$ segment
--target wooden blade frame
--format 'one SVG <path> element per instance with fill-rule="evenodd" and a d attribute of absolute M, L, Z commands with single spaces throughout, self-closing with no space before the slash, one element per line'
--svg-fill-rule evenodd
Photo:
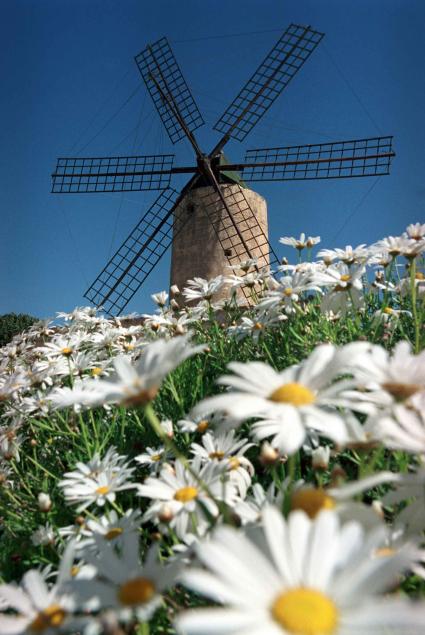
<path fill-rule="evenodd" d="M 254 74 L 214 126 L 215 130 L 224 133 L 225 138 L 233 138 L 242 141 L 269 108 L 310 56 L 323 37 L 322 33 L 317 32 L 308 27 L 291 24 L 258 68 Z"/>
<path fill-rule="evenodd" d="M 173 232 L 173 213 L 179 198 L 178 192 L 171 188 L 160 194 L 154 203 L 131 232 L 84 295 L 91 302 L 96 306 L 101 306 L 109 315 L 120 314 L 171 244 Z M 179 228 L 183 229 L 184 223 Z"/>
<path fill-rule="evenodd" d="M 58 158 L 56 169 L 52 176 L 52 193 L 78 193 L 135 191 L 168 189 L 170 182 L 174 157 L 171 153 L 166 155 L 155 155 L 101 158 Z"/>
<path fill-rule="evenodd" d="M 187 128 L 192 132 L 205 123 L 178 65 L 167 39 L 165 37 L 146 47 L 135 59 L 140 72 L 170 138 L 173 144 L 185 137 L 186 133 L 174 111 L 163 97 L 164 93 L 172 100 L 184 121 Z"/>
<path fill-rule="evenodd" d="M 273 148 L 256 149 L 247 151 L 244 164 L 230 165 L 231 169 L 239 170 L 244 181 L 270 181 L 303 180 L 356 177 L 388 175 L 392 159 L 395 155 L 392 144 L 393 136 L 385 136 L 362 139 L 319 144 Z"/>

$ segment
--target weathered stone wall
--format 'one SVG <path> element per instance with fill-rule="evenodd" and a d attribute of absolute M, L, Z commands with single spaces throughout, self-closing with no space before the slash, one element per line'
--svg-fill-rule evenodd
<path fill-rule="evenodd" d="M 248 254 L 238 238 L 220 198 L 212 187 L 201 187 L 190 191 L 175 212 L 170 282 L 177 285 L 182 290 L 187 280 L 196 276 L 208 279 L 222 274 L 228 275 L 233 272 L 227 267 L 229 261 L 210 220 L 213 216 L 215 226 L 220 228 L 220 235 L 222 242 L 227 233 L 234 237 L 225 240 L 225 247 L 233 265 L 248 258 Z M 252 218 L 251 209 L 264 235 L 268 237 L 266 200 L 257 193 L 234 184 L 220 186 L 221 190 L 232 210 L 233 215 L 253 257 L 258 257 L 260 267 L 268 266 L 267 246 L 259 247 L 259 243 L 264 242 L 262 236 L 253 237 L 258 233 L 258 227 Z M 220 297 L 228 297 L 225 289 Z"/>

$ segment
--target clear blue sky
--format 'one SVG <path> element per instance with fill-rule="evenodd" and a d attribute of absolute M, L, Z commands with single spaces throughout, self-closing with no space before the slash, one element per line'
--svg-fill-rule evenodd
<path fill-rule="evenodd" d="M 1 0 L 0 47 L 1 84 L 0 205 L 2 217 L 0 239 L 0 312 L 27 312 L 42 318 L 86 303 L 82 294 L 155 197 L 157 193 L 50 195 L 50 176 L 58 156 L 98 156 L 176 152 L 176 164 L 191 164 L 192 152 L 185 140 L 172 147 L 146 91 L 133 58 L 148 43 L 167 35 L 207 124 L 197 132 L 201 146 L 208 152 L 219 138 L 211 128 L 289 23 L 308 24 L 327 35 L 288 88 L 243 143 L 231 142 L 225 150 L 234 161 L 241 159 L 246 148 L 314 143 L 394 133 L 397 156 L 390 176 L 381 178 L 368 194 L 375 178 L 258 184 L 252 184 L 268 200 L 271 241 L 279 253 L 278 236 L 305 233 L 322 236 L 322 247 L 373 241 L 385 235 L 400 233 L 408 222 L 425 221 L 425 124 L 424 56 L 425 1 L 419 0 L 188 0 Z M 127 308 L 140 312 L 151 310 L 150 293 L 167 288 L 169 260 L 166 256 Z M 137 93 L 121 108 L 139 85 Z"/>

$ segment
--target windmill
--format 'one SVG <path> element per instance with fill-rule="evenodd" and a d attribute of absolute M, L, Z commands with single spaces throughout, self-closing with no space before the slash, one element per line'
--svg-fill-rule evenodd
<path fill-rule="evenodd" d="M 260 195 L 247 188 L 246 182 L 299 180 L 388 175 L 392 157 L 392 136 L 386 136 L 318 144 L 248 150 L 243 163 L 229 164 L 222 151 L 230 139 L 243 141 L 315 50 L 324 35 L 309 27 L 291 24 L 214 126 L 223 136 L 207 155 L 199 147 L 194 133 L 204 122 L 166 37 L 148 46 L 134 58 L 172 144 L 187 137 L 195 153 L 197 165 L 174 167 L 174 154 L 117 157 L 59 158 L 53 176 L 52 193 L 112 192 L 158 190 L 160 194 L 84 294 L 85 298 L 111 315 L 120 314 L 172 243 L 171 284 L 181 284 L 195 276 L 211 277 L 223 271 L 225 264 L 237 265 L 242 259 L 256 259 L 258 269 L 276 264 L 278 260 L 268 240 L 266 203 Z M 169 185 L 173 174 L 191 174 L 190 179 L 179 193 Z"/>

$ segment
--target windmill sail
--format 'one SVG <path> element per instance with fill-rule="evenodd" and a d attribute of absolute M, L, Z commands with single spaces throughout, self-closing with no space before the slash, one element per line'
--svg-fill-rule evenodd
<path fill-rule="evenodd" d="M 308 27 L 291 24 L 247 83 L 214 126 L 214 129 L 240 141 L 244 139 L 303 65 L 322 39 L 323 34 L 315 31 Z"/>
<path fill-rule="evenodd" d="M 99 158 L 58 158 L 56 169 L 52 176 L 52 193 L 77 193 L 158 190 L 167 189 L 170 184 L 174 155 L 157 155 Z"/>
<path fill-rule="evenodd" d="M 146 47 L 135 59 L 143 79 L 170 138 L 173 144 L 187 136 L 173 108 L 164 96 L 170 97 L 171 103 L 175 105 L 187 128 L 191 133 L 202 125 L 204 121 L 178 65 L 167 39 L 165 37 Z"/>
<path fill-rule="evenodd" d="M 388 175 L 392 159 L 395 156 L 392 145 L 393 136 L 387 136 L 328 143 L 297 146 L 258 149 L 246 151 L 245 164 L 239 164 L 231 167 L 240 171 L 243 179 L 247 181 L 276 181 L 322 179 Z"/>
<path fill-rule="evenodd" d="M 113 315 L 121 312 L 128 303 L 171 244 L 173 231 L 173 211 L 179 196 L 178 192 L 171 188 L 160 194 L 154 203 L 131 232 L 84 295 L 91 302 L 96 306 L 102 306 L 106 313 Z"/>

